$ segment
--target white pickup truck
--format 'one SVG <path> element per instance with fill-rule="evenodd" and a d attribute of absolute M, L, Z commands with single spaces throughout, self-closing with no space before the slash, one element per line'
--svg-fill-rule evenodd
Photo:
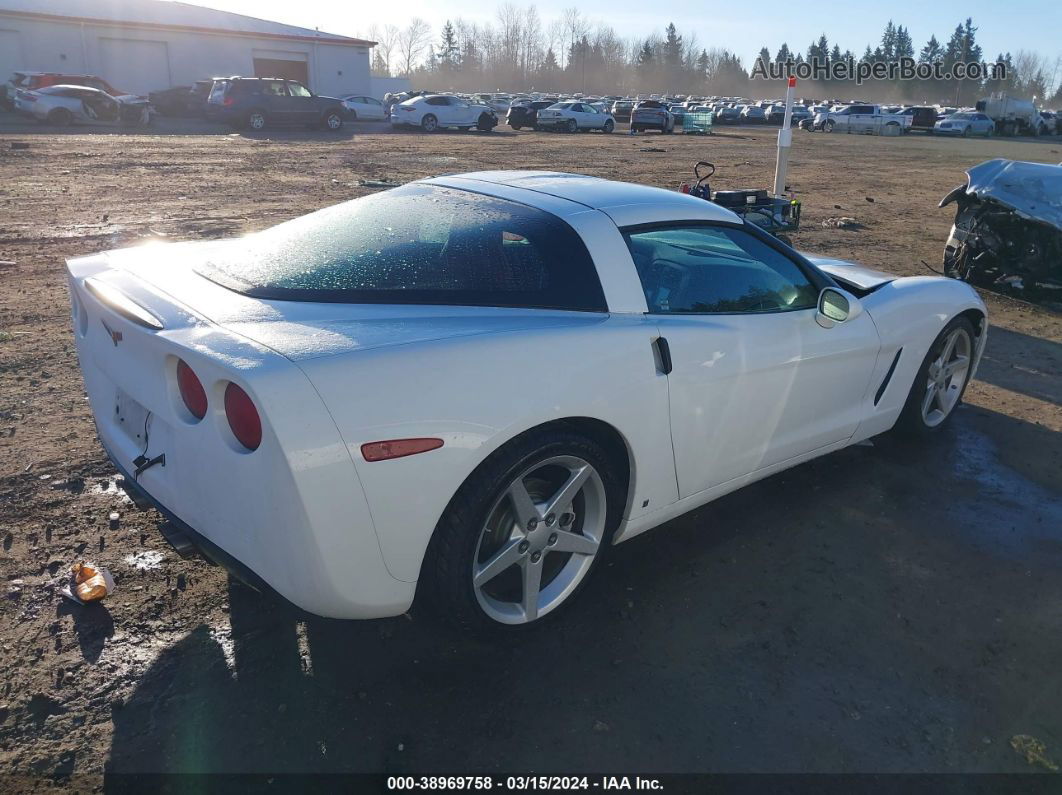
<path fill-rule="evenodd" d="M 894 113 L 884 113 L 879 105 L 865 104 L 852 104 L 839 109 L 817 114 L 814 121 L 814 129 L 829 132 L 840 132 L 870 134 L 901 134 L 909 131 L 912 123 L 912 117 Z"/>

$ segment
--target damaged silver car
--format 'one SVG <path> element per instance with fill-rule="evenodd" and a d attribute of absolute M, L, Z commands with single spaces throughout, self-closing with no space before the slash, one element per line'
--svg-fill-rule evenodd
<path fill-rule="evenodd" d="M 994 158 L 967 170 L 968 182 L 950 192 L 940 203 L 940 208 L 957 202 L 957 213 L 943 256 L 944 274 L 980 286 L 1023 296 L 1034 301 L 1062 302 L 1062 166 Z"/>
<path fill-rule="evenodd" d="M 16 111 L 45 123 L 61 126 L 68 126 L 75 123 L 144 126 L 150 124 L 153 111 L 149 101 L 141 97 L 130 95 L 113 96 L 96 88 L 74 85 L 53 85 L 33 90 L 17 92 L 14 102 Z"/>

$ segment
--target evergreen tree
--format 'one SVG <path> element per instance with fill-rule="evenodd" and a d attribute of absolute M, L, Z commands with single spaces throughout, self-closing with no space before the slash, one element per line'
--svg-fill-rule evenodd
<path fill-rule="evenodd" d="M 828 42 L 824 33 L 817 41 L 813 41 L 809 46 L 807 50 L 807 62 L 827 64 L 829 60 L 829 49 Z"/>
<path fill-rule="evenodd" d="M 371 71 L 373 76 L 384 77 L 388 77 L 390 76 L 386 60 L 379 48 L 374 48 L 374 52 Z"/>
<path fill-rule="evenodd" d="M 451 23 L 448 19 L 443 27 L 440 45 L 438 49 L 439 67 L 440 72 L 446 75 L 451 75 L 460 70 L 460 54 L 455 31 Z"/>
<path fill-rule="evenodd" d="M 651 40 L 647 39 L 643 44 L 639 52 L 637 59 L 637 71 L 644 84 L 650 82 L 654 76 L 656 68 L 656 59 L 653 44 Z"/>
<path fill-rule="evenodd" d="M 706 50 L 703 49 L 697 59 L 695 67 L 698 85 L 708 78 L 708 73 L 710 65 L 710 60 Z"/>
<path fill-rule="evenodd" d="M 927 43 L 922 49 L 919 54 L 919 61 L 925 63 L 931 63 L 943 59 L 944 51 L 934 34 L 931 36 Z"/>
<path fill-rule="evenodd" d="M 775 57 L 775 62 L 780 63 L 787 63 L 792 61 L 792 55 L 786 43 L 783 43 L 779 49 Z"/>
<path fill-rule="evenodd" d="M 897 59 L 904 58 L 914 58 L 914 50 L 913 41 L 906 27 L 899 26 L 896 33 L 895 56 Z"/>
<path fill-rule="evenodd" d="M 897 31 L 892 20 L 889 20 L 884 31 L 880 47 L 880 55 L 879 60 L 888 61 L 894 61 L 896 56 Z"/>

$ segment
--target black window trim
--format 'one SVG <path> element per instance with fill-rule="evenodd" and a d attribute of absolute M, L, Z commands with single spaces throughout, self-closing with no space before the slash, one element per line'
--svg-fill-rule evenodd
<path fill-rule="evenodd" d="M 826 287 L 845 289 L 827 274 L 819 269 L 794 249 L 751 222 L 741 221 L 672 220 L 624 226 L 618 228 L 626 243 L 628 235 L 662 229 L 689 228 L 727 228 L 745 231 L 758 240 L 793 262 L 819 293 Z M 744 311 L 726 312 L 653 312 L 647 305 L 646 315 L 657 317 L 679 316 L 683 317 L 700 316 L 752 316 L 778 314 L 801 311 L 807 311 L 813 307 L 803 307 L 799 309 L 766 310 L 753 312 Z"/>

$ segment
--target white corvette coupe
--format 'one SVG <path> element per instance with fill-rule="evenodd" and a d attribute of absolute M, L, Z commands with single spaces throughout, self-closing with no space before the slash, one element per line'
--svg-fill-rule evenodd
<path fill-rule="evenodd" d="M 429 179 L 341 204 L 234 241 L 164 244 L 95 254 L 68 261 L 76 346 L 100 439 L 138 501 L 150 501 L 171 519 L 167 535 L 178 548 L 193 546 L 263 590 L 271 589 L 310 613 L 339 618 L 389 617 L 410 609 L 415 593 L 464 627 L 483 628 L 532 624 L 571 600 L 613 545 L 744 485 L 898 426 L 912 434 L 939 430 L 958 404 L 986 343 L 987 309 L 966 283 L 937 277 L 899 278 L 841 262 L 805 257 L 715 204 L 675 192 L 570 174 L 535 172 L 483 172 Z"/>

